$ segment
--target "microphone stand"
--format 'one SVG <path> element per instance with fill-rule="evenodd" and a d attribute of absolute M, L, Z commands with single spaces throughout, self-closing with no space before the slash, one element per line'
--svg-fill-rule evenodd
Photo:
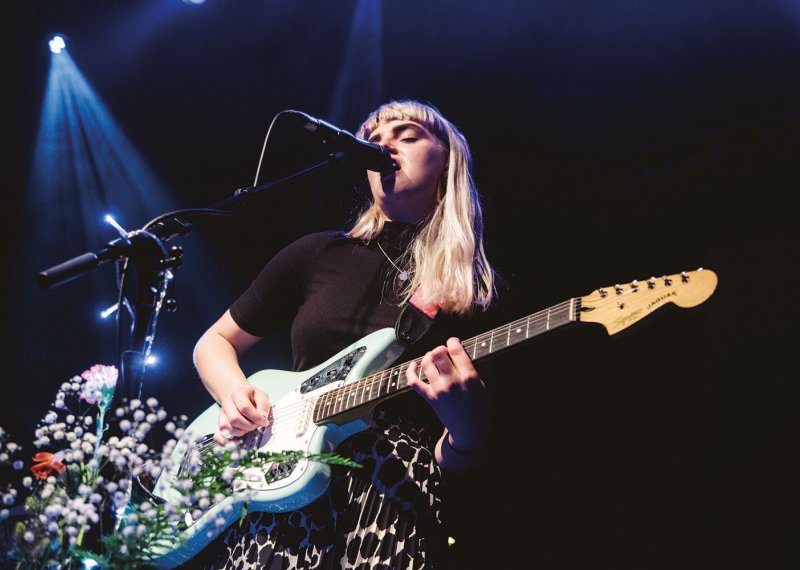
<path fill-rule="evenodd" d="M 82 276 L 110 261 L 120 261 L 122 269 L 119 285 L 120 294 L 117 315 L 121 332 L 125 318 L 131 319 L 128 347 L 123 347 L 122 338 L 118 339 L 120 372 L 110 409 L 115 409 L 128 400 L 141 398 L 147 358 L 154 343 L 158 318 L 162 309 L 174 310 L 177 305 L 174 295 L 174 272 L 182 263 L 182 248 L 178 246 L 167 248 L 166 241 L 190 233 L 196 223 L 214 216 L 232 216 L 241 213 L 245 206 L 262 197 L 267 192 L 295 180 L 332 167 L 347 158 L 343 152 L 331 153 L 328 158 L 284 177 L 259 185 L 237 189 L 233 195 L 206 208 L 186 209 L 162 214 L 140 229 L 129 232 L 120 229 L 121 237 L 109 242 L 98 251 L 85 253 L 40 272 L 35 279 L 42 288 L 51 289 Z"/>

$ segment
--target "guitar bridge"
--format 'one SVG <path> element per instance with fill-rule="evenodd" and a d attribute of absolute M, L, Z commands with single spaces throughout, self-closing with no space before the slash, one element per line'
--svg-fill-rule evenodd
<path fill-rule="evenodd" d="M 290 460 L 273 462 L 266 470 L 260 467 L 252 467 L 239 470 L 243 476 L 235 479 L 233 483 L 233 488 L 234 492 L 241 492 L 247 490 L 267 490 L 270 484 L 277 482 L 290 476 L 299 462 L 295 458 Z"/>

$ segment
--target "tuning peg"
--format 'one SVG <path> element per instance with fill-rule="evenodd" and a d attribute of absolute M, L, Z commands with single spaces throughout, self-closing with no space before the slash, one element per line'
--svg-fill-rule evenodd
<path fill-rule="evenodd" d="M 687 272 L 686 271 L 682 271 L 680 275 L 681 275 L 681 280 L 683 283 L 687 283 L 689 280 L 689 276 Z"/>
<path fill-rule="evenodd" d="M 637 292 L 639 288 L 638 280 L 633 280 L 630 284 L 630 286 L 633 292 Z"/>
<path fill-rule="evenodd" d="M 623 293 L 623 289 L 622 288 L 619 284 L 615 284 L 614 287 L 615 291 L 617 295 L 621 295 Z"/>
<path fill-rule="evenodd" d="M 671 286 L 672 282 L 671 278 L 670 280 L 666 275 L 663 275 L 662 277 L 666 286 Z"/>
<path fill-rule="evenodd" d="M 654 289 L 656 285 L 655 279 L 656 278 L 652 277 L 651 278 L 647 280 L 647 285 L 648 289 Z"/>
<path fill-rule="evenodd" d="M 621 301 L 617 301 L 617 306 L 619 309 L 623 309 L 624 307 L 624 303 Z"/>
<path fill-rule="evenodd" d="M 602 298 L 605 298 L 608 294 L 603 288 L 599 288 L 601 289 L 598 289 L 598 292 Z"/>

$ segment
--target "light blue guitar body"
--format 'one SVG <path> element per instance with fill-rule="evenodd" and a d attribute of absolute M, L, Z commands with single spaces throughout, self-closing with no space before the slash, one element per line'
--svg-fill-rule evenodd
<path fill-rule="evenodd" d="M 247 435 L 245 445 L 264 452 L 301 451 L 313 454 L 333 451 L 345 438 L 369 427 L 363 419 L 354 419 L 340 425 L 333 423 L 318 425 L 313 421 L 314 406 L 322 395 L 388 367 L 402 354 L 404 347 L 396 339 L 394 328 L 379 329 L 346 348 L 319 366 L 303 372 L 268 370 L 257 372 L 248 378 L 249 382 L 269 394 L 272 405 L 271 425 Z M 300 460 L 292 464 L 275 464 L 273 469 L 268 469 L 271 481 L 264 479 L 249 481 L 246 492 L 235 493 L 206 510 L 197 520 L 187 520 L 188 528 L 155 561 L 158 568 L 173 568 L 191 559 L 223 531 L 241 518 L 246 495 L 248 512 L 279 512 L 296 510 L 312 502 L 322 494 L 328 486 L 331 473 L 329 464 L 314 461 Z M 216 428 L 220 407 L 215 403 L 194 420 L 172 454 L 172 467 L 158 478 L 152 494 L 168 502 L 178 503 L 181 495 L 174 485 L 187 466 L 190 457 L 209 447 Z M 369 408 L 354 408 L 363 417 Z"/>

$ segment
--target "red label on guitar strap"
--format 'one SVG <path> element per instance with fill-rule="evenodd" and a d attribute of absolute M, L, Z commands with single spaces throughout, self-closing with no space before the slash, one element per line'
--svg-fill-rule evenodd
<path fill-rule="evenodd" d="M 424 295 L 422 286 L 420 286 L 411 298 L 409 302 L 425 315 L 431 319 L 434 319 L 440 309 L 440 308 L 436 303 L 432 302 L 427 304 L 423 304 L 423 299 Z"/>

